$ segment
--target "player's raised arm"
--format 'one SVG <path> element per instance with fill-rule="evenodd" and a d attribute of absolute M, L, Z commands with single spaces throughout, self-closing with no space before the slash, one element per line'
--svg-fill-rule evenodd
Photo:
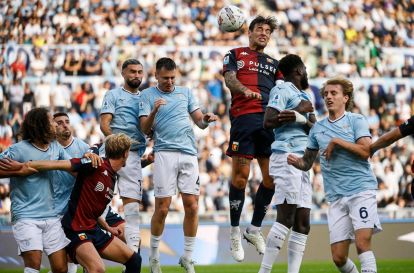
<path fill-rule="evenodd" d="M 382 148 L 386 147 L 390 145 L 396 141 L 404 137 L 405 136 L 401 133 L 400 128 L 394 128 L 394 129 L 390 131 L 383 135 L 370 145 L 370 154 L 372 155 L 377 151 Z"/>

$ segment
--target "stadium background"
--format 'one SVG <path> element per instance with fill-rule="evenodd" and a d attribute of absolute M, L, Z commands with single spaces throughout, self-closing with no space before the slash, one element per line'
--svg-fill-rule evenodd
<path fill-rule="evenodd" d="M 24 114 L 33 107 L 46 107 L 53 111 L 69 111 L 74 134 L 92 145 L 104 139 L 99 127 L 99 111 L 104 94 L 108 89 L 121 84 L 120 65 L 128 57 L 136 57 L 143 63 L 146 75 L 141 89 L 155 84 L 154 65 L 158 57 L 169 56 L 177 62 L 179 73 L 177 84 L 191 87 L 199 99 L 203 111 L 214 111 L 221 119 L 204 131 L 195 129 L 198 142 L 201 181 L 200 216 L 203 225 L 198 236 L 208 242 L 216 234 L 213 248 L 219 260 L 207 257 L 200 263 L 232 262 L 227 251 L 228 193 L 231 165 L 224 152 L 228 144 L 230 124 L 227 111 L 230 103 L 229 90 L 225 87 L 221 73 L 223 54 L 230 48 L 247 45 L 247 27 L 236 33 L 223 33 L 218 30 L 215 14 L 226 4 L 235 4 L 242 8 L 250 21 L 256 14 L 275 15 L 280 21 L 280 28 L 273 35 L 266 52 L 278 59 L 288 53 L 298 53 L 305 61 L 310 79 L 312 94 L 319 119 L 326 114 L 318 89 L 325 79 L 339 74 L 349 77 L 355 85 L 355 111 L 363 114 L 367 117 L 374 140 L 410 117 L 414 109 L 414 1 L 328 0 L 195 1 L 175 0 L 105 0 L 9 1 L 0 2 L 0 83 L 0 144 L 2 150 L 17 140 L 17 134 Z M 380 258 L 403 258 L 414 252 L 414 214 L 409 185 L 413 178 L 410 165 L 414 158 L 413 138 L 407 137 L 391 147 L 380 151 L 370 159 L 379 184 L 378 203 L 386 231 L 374 239 L 374 245 L 379 243 L 389 246 Z M 14 243 L 10 236 L 8 179 L 1 179 L 0 187 L 0 268 L 17 266 L 21 261 L 15 254 Z M 315 245 L 327 246 L 326 207 L 319 163 L 312 168 L 313 204 L 312 221 L 315 225 Z M 181 220 L 183 208 L 178 195 L 171 206 L 165 240 L 170 247 L 175 244 L 171 237 Z M 258 166 L 254 161 L 242 219 L 249 221 L 255 193 L 261 178 Z M 153 209 L 152 168 L 148 167 L 144 170 L 145 199 L 142 217 L 143 223 L 148 223 Z M 305 255 L 305 260 L 329 259 L 329 250 L 321 251 L 320 258 L 313 256 L 311 243 Z M 113 208 L 122 214 L 122 205 L 118 199 L 114 199 Z M 266 217 L 267 226 L 276 218 L 272 210 Z"/>

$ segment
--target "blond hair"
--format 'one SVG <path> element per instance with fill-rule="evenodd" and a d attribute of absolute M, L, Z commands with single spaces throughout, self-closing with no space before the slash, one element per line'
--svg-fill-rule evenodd
<path fill-rule="evenodd" d="M 129 151 L 131 145 L 131 141 L 130 137 L 129 137 L 123 133 L 117 133 L 119 134 L 114 134 L 107 137 L 105 141 L 105 149 L 106 157 L 108 158 L 115 159 L 119 159 L 123 157 L 127 151 Z"/>
<path fill-rule="evenodd" d="M 324 96 L 325 89 L 327 85 L 340 85 L 342 88 L 343 95 L 349 97 L 348 101 L 346 103 L 345 107 L 346 111 L 350 111 L 353 107 L 354 95 L 353 90 L 354 92 L 354 88 L 352 82 L 342 77 L 335 77 L 326 81 L 320 91 L 322 98 L 324 98 L 325 94 Z"/>

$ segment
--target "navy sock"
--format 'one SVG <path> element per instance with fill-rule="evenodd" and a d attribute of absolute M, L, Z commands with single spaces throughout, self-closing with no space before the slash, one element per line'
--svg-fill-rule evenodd
<path fill-rule="evenodd" d="M 254 211 L 252 219 L 251 224 L 257 227 L 261 227 L 262 222 L 266 214 L 267 208 L 271 201 L 275 192 L 274 189 L 269 189 L 264 186 L 262 182 L 259 186 L 258 190 L 255 197 L 255 202 Z"/>
<path fill-rule="evenodd" d="M 230 187 L 229 192 L 230 212 L 231 226 L 239 226 L 240 218 L 244 203 L 245 197 L 245 189 L 239 189 L 235 187 L 231 184 Z"/>

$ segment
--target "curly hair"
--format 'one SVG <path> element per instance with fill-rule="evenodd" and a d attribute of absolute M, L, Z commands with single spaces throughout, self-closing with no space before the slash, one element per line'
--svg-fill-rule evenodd
<path fill-rule="evenodd" d="M 296 68 L 304 64 L 300 56 L 293 54 L 289 54 L 280 59 L 278 66 L 278 70 L 282 73 L 284 77 L 288 77 L 289 76 L 294 72 Z"/>
<path fill-rule="evenodd" d="M 44 108 L 34 108 L 27 113 L 20 129 L 20 134 L 23 140 L 27 140 L 31 142 L 39 142 L 43 144 L 47 144 L 51 142 L 55 137 L 55 133 L 52 127 L 53 126 L 50 122 L 50 118 L 48 110 Z"/>

